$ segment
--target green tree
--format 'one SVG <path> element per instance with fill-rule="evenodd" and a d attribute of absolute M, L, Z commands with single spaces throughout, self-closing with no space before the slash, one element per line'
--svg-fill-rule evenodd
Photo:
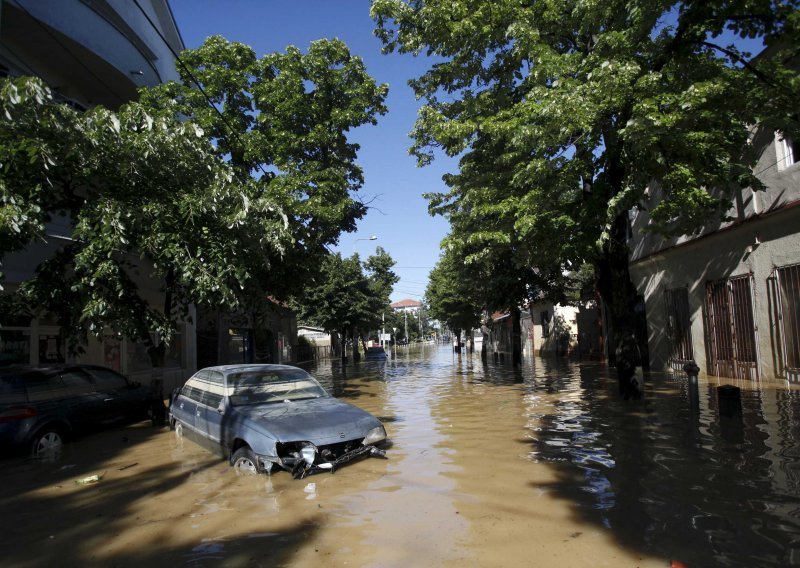
<path fill-rule="evenodd" d="M 478 292 L 473 284 L 476 280 L 472 278 L 460 255 L 456 255 L 454 248 L 446 248 L 433 269 L 429 275 L 429 282 L 426 288 L 425 299 L 428 309 L 428 314 L 453 331 L 456 337 L 460 337 L 462 330 L 471 330 L 480 327 L 482 307 L 476 299 Z"/>
<path fill-rule="evenodd" d="M 173 112 L 151 110 L 138 103 L 125 104 L 117 114 L 98 107 L 82 114 L 54 101 L 51 92 L 38 79 L 22 78 L 0 82 L 0 161 L 4 172 L 0 181 L 0 259 L 40 242 L 49 246 L 49 257 L 37 267 L 36 277 L 20 284 L 11 294 L 32 318 L 44 311 L 55 314 L 75 350 L 90 332 L 100 337 L 106 328 L 145 342 L 156 365 L 179 320 L 186 317 L 189 303 L 236 308 L 256 269 L 261 270 L 284 248 L 288 240 L 285 219 L 275 204 L 258 191 L 255 183 L 237 180 L 196 125 L 176 120 Z M 161 281 L 163 305 L 153 306 L 141 282 Z M 45 233 L 47 226 L 60 215 L 69 233 L 55 237 Z M 161 339 L 155 343 L 150 332 L 156 332 Z"/>
<path fill-rule="evenodd" d="M 400 279 L 392 269 L 396 263 L 392 258 L 380 245 L 376 250 L 375 254 L 368 257 L 364 264 L 368 282 L 369 292 L 369 303 L 365 312 L 362 317 L 360 322 L 362 329 L 367 330 L 380 328 L 384 320 L 386 312 L 389 311 L 390 297 L 394 286 Z"/>
<path fill-rule="evenodd" d="M 372 13 L 387 51 L 424 52 L 438 59 L 426 73 L 410 83 L 425 102 L 414 129 L 412 150 L 422 164 L 429 163 L 436 148 L 461 159 L 459 173 L 446 180 L 451 190 L 431 201 L 436 210 L 447 206 L 458 227 L 477 231 L 464 238 L 489 249 L 497 242 L 519 243 L 508 253 L 535 268 L 557 285 L 567 266 L 589 261 L 595 265 L 599 290 L 609 309 L 613 344 L 618 345 L 616 365 L 623 394 L 638 394 L 631 380 L 637 355 L 632 314 L 637 295 L 628 272 L 627 211 L 643 204 L 648 189 L 657 184 L 664 197 L 650 213 L 654 229 L 667 234 L 694 233 L 709 220 L 723 216 L 737 187 L 762 187 L 753 174 L 753 155 L 745 150 L 753 126 L 776 128 L 797 137 L 796 93 L 800 91 L 800 79 L 790 64 L 796 60 L 800 20 L 797 0 L 700 1 L 614 0 L 595 2 L 576 0 L 447 0 L 373 0 Z M 770 49 L 763 57 L 754 57 L 723 37 L 761 39 Z M 493 277 L 519 278 L 498 265 Z M 484 226 L 482 217 L 488 209 L 497 215 Z"/>
<path fill-rule="evenodd" d="M 292 305 L 298 314 L 298 319 L 304 322 L 319 326 L 329 333 L 338 333 L 342 341 L 342 359 L 346 359 L 345 343 L 349 331 L 353 340 L 352 332 L 358 324 L 368 302 L 366 293 L 367 285 L 357 254 L 344 259 L 339 252 L 325 257 L 315 274 L 312 282 L 305 287 L 302 297 L 295 299 Z"/>
<path fill-rule="evenodd" d="M 339 333 L 343 343 L 349 334 L 353 345 L 353 356 L 355 360 L 359 359 L 358 344 L 359 332 L 365 333 L 380 326 L 383 313 L 387 310 L 392 287 L 399 279 L 391 269 L 395 263 L 384 249 L 378 247 L 375 255 L 371 256 L 362 264 L 358 255 L 354 254 L 349 258 L 343 258 L 340 253 L 326 255 L 301 298 L 296 299 L 293 305 L 302 321 L 323 327 L 326 331 Z M 346 358 L 346 353 L 343 348 L 341 357 Z"/>
<path fill-rule="evenodd" d="M 359 146 L 348 141 L 348 131 L 365 124 L 375 124 L 377 115 L 387 112 L 384 103 L 388 87 L 375 83 L 359 57 L 351 55 L 345 44 L 337 39 L 312 42 L 306 54 L 291 45 L 282 53 L 272 53 L 259 58 L 249 46 L 212 35 L 200 48 L 183 51 L 179 67 L 180 82 L 171 82 L 141 93 L 146 104 L 169 109 L 177 115 L 190 116 L 215 143 L 217 154 L 228 161 L 236 178 L 243 182 L 253 179 L 261 194 L 277 203 L 287 215 L 293 243 L 258 276 L 262 286 L 270 295 L 281 298 L 289 297 L 328 254 L 326 246 L 335 244 L 342 232 L 351 232 L 368 208 L 353 195 L 364 184 L 362 171 L 355 161 Z"/>

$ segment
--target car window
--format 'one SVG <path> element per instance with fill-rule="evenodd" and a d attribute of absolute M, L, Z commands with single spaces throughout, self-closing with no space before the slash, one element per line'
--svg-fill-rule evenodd
<path fill-rule="evenodd" d="M 61 379 L 64 384 L 65 392 L 72 395 L 82 394 L 95 391 L 95 386 L 91 381 L 89 376 L 81 370 L 71 369 L 61 373 Z"/>
<path fill-rule="evenodd" d="M 24 384 L 20 378 L 15 376 L 4 376 L 0 378 L 0 404 L 16 404 L 28 402 L 26 391 Z"/>
<path fill-rule="evenodd" d="M 214 409 L 218 408 L 222 400 L 222 395 L 214 392 L 206 391 L 203 394 L 202 403 Z"/>
<path fill-rule="evenodd" d="M 328 395 L 322 386 L 306 372 L 300 369 L 272 369 L 263 371 L 250 371 L 230 374 L 227 378 L 228 392 L 231 402 L 234 406 L 261 403 L 324 397 Z"/>
<path fill-rule="evenodd" d="M 125 377 L 109 369 L 91 368 L 87 370 L 91 375 L 99 390 L 103 391 L 126 388 L 128 384 Z"/>
<path fill-rule="evenodd" d="M 67 396 L 67 390 L 61 378 L 58 374 L 48 374 L 44 375 L 29 375 L 26 379 L 28 397 L 31 402 L 53 400 Z"/>
<path fill-rule="evenodd" d="M 194 383 L 192 378 L 182 387 L 181 394 L 184 396 L 196 402 L 201 402 L 203 393 L 203 390 L 197 387 L 195 381 Z"/>
<path fill-rule="evenodd" d="M 192 379 L 207 380 L 208 377 L 210 373 L 210 371 L 205 370 L 201 370 L 194 374 L 192 378 Z"/>

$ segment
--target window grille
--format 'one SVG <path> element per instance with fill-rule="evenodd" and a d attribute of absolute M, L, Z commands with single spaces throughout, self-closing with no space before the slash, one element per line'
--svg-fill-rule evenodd
<path fill-rule="evenodd" d="M 777 279 L 777 292 L 774 297 L 777 305 L 773 313 L 777 318 L 777 326 L 782 354 L 781 360 L 786 378 L 792 382 L 800 383 L 800 264 L 775 269 L 775 275 Z"/>
<path fill-rule="evenodd" d="M 666 329 L 669 342 L 669 357 L 668 364 L 670 368 L 676 371 L 683 371 L 683 366 L 694 358 L 693 354 L 691 328 L 688 294 L 688 289 L 684 288 L 665 290 L 665 297 L 667 317 L 667 324 Z"/>
<path fill-rule="evenodd" d="M 729 279 L 710 282 L 706 283 L 706 299 L 707 371 L 709 375 L 735 378 L 758 379 L 758 359 L 756 337 L 756 329 L 753 314 L 752 275 L 746 275 Z"/>

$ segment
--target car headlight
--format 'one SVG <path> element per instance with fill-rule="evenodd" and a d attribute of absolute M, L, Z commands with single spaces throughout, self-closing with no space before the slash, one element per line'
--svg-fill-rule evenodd
<path fill-rule="evenodd" d="M 316 447 L 310 444 L 307 444 L 301 448 L 300 452 L 303 459 L 307 464 L 312 465 L 316 458 Z"/>
<path fill-rule="evenodd" d="M 386 433 L 384 428 L 381 424 L 369 431 L 363 441 L 363 445 L 369 445 L 377 443 L 382 441 L 386 439 Z"/>

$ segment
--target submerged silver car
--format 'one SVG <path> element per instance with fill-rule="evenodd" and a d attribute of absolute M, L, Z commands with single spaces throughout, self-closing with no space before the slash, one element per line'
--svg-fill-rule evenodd
<path fill-rule="evenodd" d="M 291 472 L 296 479 L 322 471 L 333 471 L 341 465 L 365 456 L 385 457 L 385 452 L 377 447 L 386 441 L 386 432 L 380 421 L 368 412 L 332 397 L 310 374 L 299 368 L 285 365 L 245 364 L 211 367 L 200 370 L 173 394 L 170 406 L 170 424 L 179 436 L 186 434 L 228 458 L 233 466 L 241 470 L 270 473 L 275 466 Z"/>

